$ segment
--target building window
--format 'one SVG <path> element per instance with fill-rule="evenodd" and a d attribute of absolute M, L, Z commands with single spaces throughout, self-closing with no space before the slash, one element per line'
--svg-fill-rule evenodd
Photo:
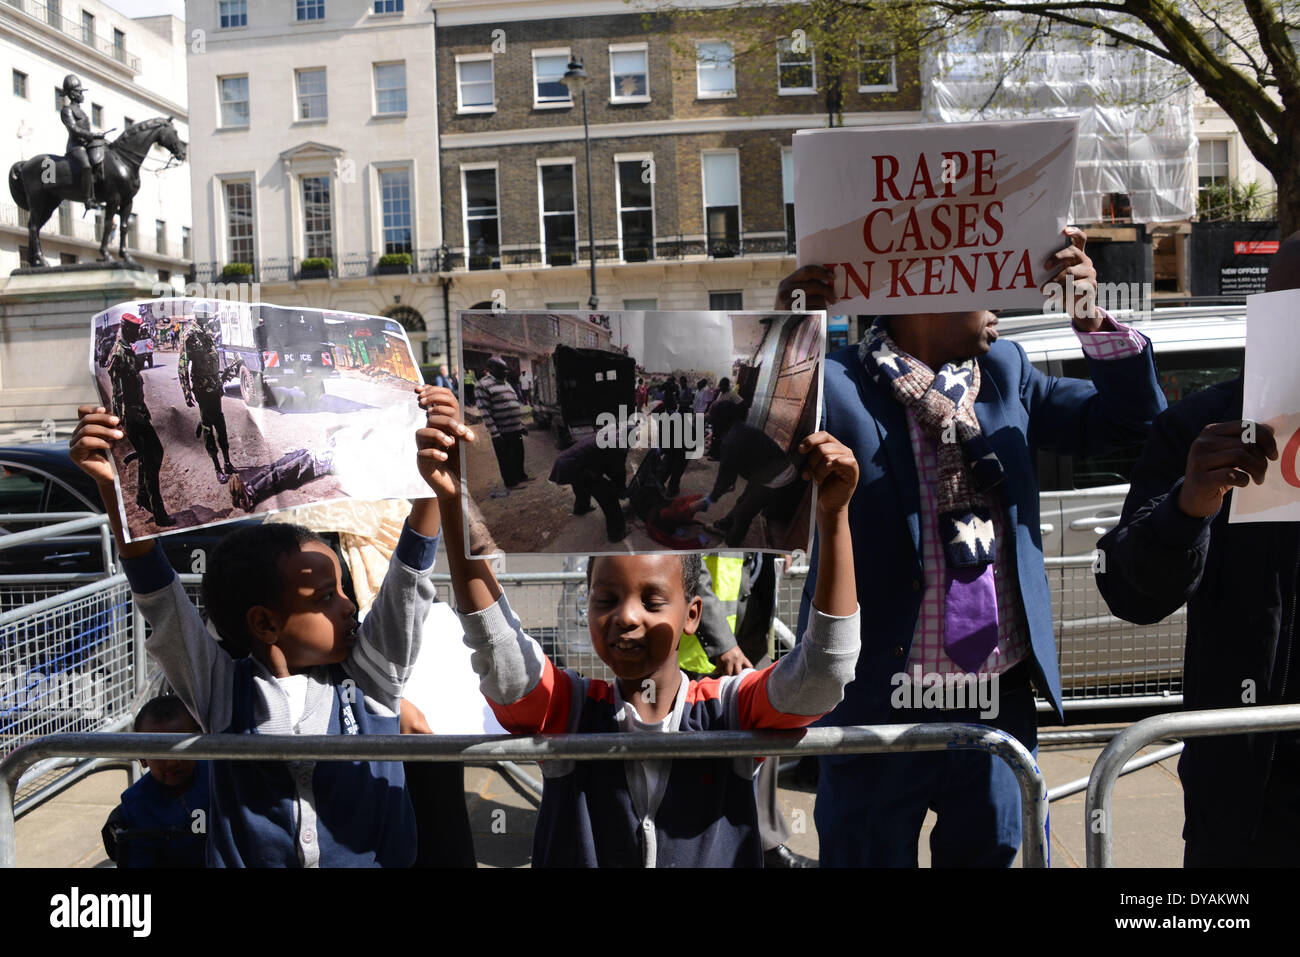
<path fill-rule="evenodd" d="M 185 225 L 182 229 L 182 258 L 188 260 L 192 259 L 192 249 L 191 228 Z"/>
<path fill-rule="evenodd" d="M 219 28 L 226 29 L 247 26 L 247 0 L 219 0 L 218 8 L 219 12 Z"/>
<path fill-rule="evenodd" d="M 155 251 L 160 254 L 165 254 L 167 251 L 167 244 L 166 225 L 165 221 L 159 220 L 155 220 Z"/>
<path fill-rule="evenodd" d="M 725 42 L 702 42 L 697 44 L 697 93 L 700 98 L 735 96 L 735 77 L 732 44 Z"/>
<path fill-rule="evenodd" d="M 404 0 L 374 0 L 374 13 L 379 15 L 386 14 L 393 14 L 402 13 L 404 9 Z"/>
<path fill-rule="evenodd" d="M 119 29 L 113 28 L 113 57 L 119 61 L 124 61 L 126 56 L 125 43 L 125 33 Z"/>
<path fill-rule="evenodd" d="M 743 310 L 743 291 L 717 291 L 709 293 L 709 311 L 738 311 Z"/>
<path fill-rule="evenodd" d="M 125 130 L 135 125 L 135 121 L 130 117 L 124 115 L 123 124 L 123 129 Z"/>
<path fill-rule="evenodd" d="M 138 219 L 137 215 L 133 213 L 129 217 L 126 230 L 127 246 L 133 249 L 140 249 L 138 235 Z"/>
<path fill-rule="evenodd" d="M 782 159 L 782 175 L 783 197 L 785 216 L 785 224 L 787 239 L 787 251 L 793 253 L 795 249 L 795 235 L 793 175 L 792 148 L 784 148 L 781 155 Z"/>
<path fill-rule="evenodd" d="M 562 80 L 567 70 L 570 56 L 569 50 L 558 50 L 533 51 L 533 65 L 535 98 L 534 105 L 571 105 L 572 101 L 569 90 Z"/>
<path fill-rule="evenodd" d="M 634 158 L 616 159 L 619 222 L 620 254 L 625 261 L 644 261 L 654 258 L 654 209 L 652 176 L 648 175 L 652 169 L 650 156 Z"/>
<path fill-rule="evenodd" d="M 648 49 L 646 44 L 633 44 L 611 45 L 609 49 L 611 82 L 610 99 L 615 102 L 632 101 L 641 102 L 649 99 L 648 82 Z"/>
<path fill-rule="evenodd" d="M 296 0 L 296 21 L 310 21 L 323 19 L 325 15 L 324 0 Z"/>
<path fill-rule="evenodd" d="M 225 204 L 227 243 L 227 262 L 254 263 L 254 228 L 252 198 L 252 184 L 248 181 L 228 181 L 223 184 Z M 185 240 L 189 241 L 189 228 L 184 229 Z"/>
<path fill-rule="evenodd" d="M 375 110 L 377 115 L 394 114 L 404 114 L 407 108 L 405 62 L 383 64 L 374 64 Z"/>
<path fill-rule="evenodd" d="M 805 42 L 802 50 L 795 50 L 793 41 L 789 38 L 783 38 L 777 43 L 778 89 L 781 94 L 800 94 L 815 93 L 816 87 L 814 57 L 812 47 Z"/>
<path fill-rule="evenodd" d="M 75 265 L 78 261 L 78 255 L 65 252 L 60 252 L 60 265 Z"/>
<path fill-rule="evenodd" d="M 46 21 L 49 25 L 62 30 L 61 19 L 62 21 L 60 0 L 46 0 L 45 8 L 46 10 Z"/>
<path fill-rule="evenodd" d="M 1229 180 L 1229 142 L 1225 139 L 1217 140 L 1201 140 L 1198 147 L 1198 188 L 1202 190 L 1212 187 L 1226 185 Z"/>
<path fill-rule="evenodd" d="M 408 169 L 385 170 L 379 173 L 380 198 L 382 214 L 383 250 L 384 254 L 412 252 L 412 230 L 410 173 Z"/>
<path fill-rule="evenodd" d="M 55 111 L 61 111 L 66 101 L 61 88 L 56 86 L 54 89 L 55 107 Z"/>
<path fill-rule="evenodd" d="M 12 70 L 13 86 L 13 94 L 24 99 L 28 98 L 28 75 L 16 69 Z"/>
<path fill-rule="evenodd" d="M 702 163 L 707 250 L 709 255 L 723 257 L 736 255 L 739 251 L 740 237 L 739 165 L 737 152 L 708 152 L 702 154 Z"/>
<path fill-rule="evenodd" d="M 92 125 L 96 127 L 102 127 L 103 123 L 103 109 L 101 105 L 92 103 L 91 108 L 91 117 Z"/>
<path fill-rule="evenodd" d="M 330 191 L 330 176 L 307 176 L 301 179 L 304 237 L 304 258 L 333 258 L 332 233 L 332 213 Z"/>
<path fill-rule="evenodd" d="M 63 201 L 59 204 L 58 211 L 58 230 L 60 235 L 67 236 L 71 236 L 73 231 L 72 220 L 72 211 L 70 201 Z"/>
<path fill-rule="evenodd" d="M 82 35 L 82 42 L 87 45 L 94 46 L 95 17 L 88 12 L 83 10 L 81 15 Z"/>
<path fill-rule="evenodd" d="M 469 269 L 491 268 L 498 263 L 499 251 L 499 211 L 496 168 L 462 170 L 466 226 L 466 241 Z"/>
<path fill-rule="evenodd" d="M 326 68 L 316 68 L 295 71 L 298 120 L 324 120 L 327 116 Z"/>
<path fill-rule="evenodd" d="M 658 302 L 656 298 L 632 298 L 623 300 L 623 309 L 629 311 L 656 311 L 658 308 Z"/>
<path fill-rule="evenodd" d="M 897 91 L 896 72 L 896 60 L 894 44 L 889 39 L 858 43 L 858 92 Z"/>
<path fill-rule="evenodd" d="M 218 78 L 222 127 L 229 128 L 248 127 L 250 119 L 249 86 L 247 75 Z M 130 126 L 130 121 L 124 119 L 124 123 Z"/>
<path fill-rule="evenodd" d="M 458 101 L 458 109 L 462 112 L 487 112 L 495 110 L 494 67 L 492 53 L 457 57 Z"/>
<path fill-rule="evenodd" d="M 544 248 L 544 261 L 549 265 L 573 265 L 577 259 L 577 233 L 576 194 L 574 182 L 574 164 L 568 161 L 562 162 L 539 163 L 538 171 Z"/>

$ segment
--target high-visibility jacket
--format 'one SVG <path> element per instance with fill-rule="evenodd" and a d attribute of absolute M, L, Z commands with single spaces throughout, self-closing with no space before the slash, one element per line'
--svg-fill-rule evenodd
<path fill-rule="evenodd" d="M 740 556 L 730 556 L 713 554 L 704 556 L 703 564 L 710 577 L 713 592 L 716 597 L 731 633 L 735 634 L 740 605 L 742 585 L 744 578 L 744 558 Z M 710 674 L 715 669 L 697 635 L 683 634 L 679 647 L 679 664 L 686 671 L 701 674 Z"/>

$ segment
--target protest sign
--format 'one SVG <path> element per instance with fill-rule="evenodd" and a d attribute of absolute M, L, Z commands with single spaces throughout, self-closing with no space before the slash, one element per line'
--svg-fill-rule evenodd
<path fill-rule="evenodd" d="M 787 552 L 809 548 L 812 524 L 812 485 L 801 478 L 798 444 L 818 426 L 825 333 L 824 313 L 666 312 L 552 313 L 460 312 L 463 362 L 477 377 L 467 419 L 477 432 L 475 442 L 463 444 L 462 479 L 496 551 L 514 553 L 603 554 L 664 551 L 714 551 L 725 548 Z"/>
<path fill-rule="evenodd" d="M 1253 484 L 1231 491 L 1230 522 L 1268 522 L 1300 520 L 1300 475 L 1297 471 L 1297 457 L 1300 453 L 1300 383 L 1294 373 L 1296 315 L 1300 308 L 1300 290 L 1289 290 L 1247 296 L 1247 331 L 1243 391 L 1243 435 L 1252 422 L 1266 423 L 1273 428 L 1280 460 L 1268 463 L 1264 484 Z"/>
<path fill-rule="evenodd" d="M 834 274 L 835 313 L 883 315 L 1007 308 L 1051 309 L 1040 290 L 1050 274 L 1043 264 L 1051 253 L 1063 248 L 1074 170 L 1078 126 L 1076 117 L 1005 122 L 848 128 L 802 131 L 793 136 L 795 216 L 799 265 L 823 265 Z"/>
<path fill-rule="evenodd" d="M 342 498 L 429 497 L 432 493 L 416 472 L 414 433 L 425 421 L 414 390 L 422 381 L 402 325 L 388 318 L 266 304 L 178 298 L 121 303 L 91 319 L 90 368 L 103 406 L 119 416 L 126 439 L 113 445 L 118 504 L 128 540 L 243 518 L 251 514 Z"/>

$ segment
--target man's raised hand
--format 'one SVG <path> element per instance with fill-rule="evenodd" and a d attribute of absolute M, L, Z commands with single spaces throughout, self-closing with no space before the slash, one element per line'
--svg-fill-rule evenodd
<path fill-rule="evenodd" d="M 1269 460 L 1277 460 L 1279 456 L 1273 429 L 1267 424 L 1237 421 L 1207 425 L 1194 441 L 1189 451 L 1183 483 L 1176 503 L 1182 512 L 1195 518 L 1208 518 L 1217 513 L 1228 490 L 1235 487 L 1245 488 L 1253 478 L 1256 484 L 1263 484 Z"/>
<path fill-rule="evenodd" d="M 807 265 L 786 276 L 779 284 L 775 300 L 775 308 L 780 311 L 817 311 L 826 309 L 828 305 L 836 301 L 833 288 L 834 278 L 830 271 L 819 265 Z"/>

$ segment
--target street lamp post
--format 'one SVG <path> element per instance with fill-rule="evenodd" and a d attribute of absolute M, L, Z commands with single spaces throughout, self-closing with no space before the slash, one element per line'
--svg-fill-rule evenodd
<path fill-rule="evenodd" d="M 569 61 L 563 80 L 571 95 L 575 88 L 581 91 L 583 118 L 586 170 L 590 272 L 590 295 L 587 306 L 594 311 L 598 306 L 594 236 L 590 144 L 586 91 L 586 82 L 588 78 L 582 60 L 575 56 Z"/>

